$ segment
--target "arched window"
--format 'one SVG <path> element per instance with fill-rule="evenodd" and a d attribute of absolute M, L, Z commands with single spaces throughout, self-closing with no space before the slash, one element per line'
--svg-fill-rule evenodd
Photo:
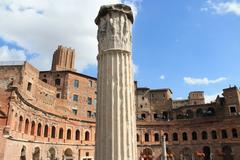
<path fill-rule="evenodd" d="M 146 132 L 144 136 L 145 138 L 145 142 L 149 142 L 149 134 L 147 133 Z"/>
<path fill-rule="evenodd" d="M 183 112 L 182 111 L 178 111 L 176 115 L 176 118 L 179 119 L 184 119 L 185 118 Z"/>
<path fill-rule="evenodd" d="M 67 132 L 67 139 L 70 140 L 71 138 L 71 129 L 68 129 Z"/>
<path fill-rule="evenodd" d="M 47 79 L 42 79 L 43 82 L 47 83 Z"/>
<path fill-rule="evenodd" d="M 163 114 L 163 115 L 162 119 L 166 120 L 169 119 L 169 115 L 168 112 L 164 111 Z"/>
<path fill-rule="evenodd" d="M 197 140 L 197 134 L 194 130 L 194 132 L 192 132 L 192 140 Z"/>
<path fill-rule="evenodd" d="M 76 130 L 75 136 L 75 140 L 80 140 L 80 131 L 78 130 Z"/>
<path fill-rule="evenodd" d="M 139 134 L 137 134 L 137 142 L 139 142 Z"/>
<path fill-rule="evenodd" d="M 188 133 L 184 132 L 183 131 L 182 136 L 183 141 L 187 141 L 188 139 L 187 134 Z"/>
<path fill-rule="evenodd" d="M 186 111 L 187 118 L 192 119 L 194 116 L 194 112 L 193 111 L 189 109 L 189 110 Z"/>
<path fill-rule="evenodd" d="M 208 135 L 206 131 L 203 131 L 202 134 L 202 138 L 203 140 L 207 140 L 208 139 Z"/>
<path fill-rule="evenodd" d="M 227 132 L 228 131 L 224 129 L 222 130 L 221 131 L 222 135 L 222 139 L 224 139 L 228 138 Z"/>
<path fill-rule="evenodd" d="M 29 134 L 34 135 L 35 131 L 35 123 L 36 122 L 32 121 L 31 128 L 31 133 Z"/>
<path fill-rule="evenodd" d="M 165 139 L 165 141 L 168 141 L 168 134 L 166 133 L 164 133 Z"/>
<path fill-rule="evenodd" d="M 27 118 L 25 122 L 25 126 L 24 133 L 27 134 L 28 134 L 29 126 L 29 120 Z"/>
<path fill-rule="evenodd" d="M 22 130 L 23 118 L 24 117 L 20 116 L 19 119 L 18 131 L 21 132 Z"/>
<path fill-rule="evenodd" d="M 90 134 L 87 130 L 85 133 L 85 141 L 89 141 L 90 139 Z"/>
<path fill-rule="evenodd" d="M 154 137 L 155 142 L 157 142 L 161 139 L 159 139 L 159 135 L 160 134 L 156 133 L 155 132 Z"/>
<path fill-rule="evenodd" d="M 143 114 L 141 114 L 141 118 L 143 121 L 146 117 L 146 116 L 143 112 Z"/>
<path fill-rule="evenodd" d="M 207 115 L 211 115 L 209 116 L 215 115 L 215 109 L 213 107 L 209 107 L 207 113 Z"/>
<path fill-rule="evenodd" d="M 236 129 L 234 127 L 232 130 L 232 137 L 234 138 L 238 138 L 238 134 Z"/>
<path fill-rule="evenodd" d="M 61 79 L 55 79 L 55 85 L 60 85 L 61 83 Z"/>
<path fill-rule="evenodd" d="M 59 131 L 59 139 L 63 139 L 63 128 L 60 128 Z"/>
<path fill-rule="evenodd" d="M 48 125 L 45 125 L 44 130 L 44 137 L 48 137 Z"/>
<path fill-rule="evenodd" d="M 55 138 L 56 136 L 56 130 L 55 126 L 52 126 L 51 134 L 51 138 Z"/>
<path fill-rule="evenodd" d="M 211 130 L 211 135 L 212 139 L 217 139 L 217 133 L 214 129 L 212 132 Z"/>
<path fill-rule="evenodd" d="M 178 134 L 177 133 L 173 133 L 173 141 L 178 141 Z"/>
<path fill-rule="evenodd" d="M 37 132 L 37 136 L 41 136 L 42 128 L 42 126 L 40 122 L 38 125 Z"/>
<path fill-rule="evenodd" d="M 203 116 L 203 112 L 202 108 L 198 108 L 196 111 L 197 118 L 198 117 L 202 117 Z"/>

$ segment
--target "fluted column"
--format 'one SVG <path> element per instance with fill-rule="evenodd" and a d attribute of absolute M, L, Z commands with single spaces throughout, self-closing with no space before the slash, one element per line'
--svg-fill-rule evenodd
<path fill-rule="evenodd" d="M 96 136 L 96 147 L 95 160 L 136 160 L 136 126 L 134 92 L 134 86 L 132 64 L 132 56 L 131 51 L 132 49 L 131 34 L 133 19 L 131 8 L 125 5 L 119 4 L 115 5 L 102 6 L 95 21 L 98 26 L 98 43 L 99 53 L 97 59 L 98 59 L 97 104 L 97 113 Z"/>
<path fill-rule="evenodd" d="M 161 160 L 167 160 L 167 156 L 166 147 L 166 139 L 165 135 L 163 135 L 161 136 L 162 140 L 162 155 Z"/>

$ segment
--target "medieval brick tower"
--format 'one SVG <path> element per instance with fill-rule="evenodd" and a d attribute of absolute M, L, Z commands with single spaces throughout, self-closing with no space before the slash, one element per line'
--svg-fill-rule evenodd
<path fill-rule="evenodd" d="M 75 50 L 73 49 L 64 47 L 60 45 L 54 53 L 53 56 L 52 65 L 52 69 L 50 70 L 54 71 L 69 70 L 73 70 L 74 72 L 75 68 L 74 70 L 75 64 Z"/>

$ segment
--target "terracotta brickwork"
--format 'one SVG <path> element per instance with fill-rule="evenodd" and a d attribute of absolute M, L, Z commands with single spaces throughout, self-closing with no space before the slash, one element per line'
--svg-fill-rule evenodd
<path fill-rule="evenodd" d="M 179 160 L 184 159 L 191 160 L 192 158 L 199 159 L 203 158 L 202 155 L 205 155 L 205 159 L 224 160 L 240 159 L 240 155 L 238 151 L 240 148 L 240 128 L 239 97 L 239 91 L 237 87 L 231 87 L 223 90 L 223 97 L 216 97 L 216 101 L 205 105 L 203 92 L 196 91 L 190 93 L 188 98 L 181 103 L 177 102 L 179 104 L 184 104 L 176 106 L 176 101 L 171 99 L 171 97 L 163 99 L 162 90 L 158 90 L 158 94 L 151 95 L 157 90 L 152 90 L 145 88 L 138 88 L 136 92 L 137 94 L 137 127 L 138 155 L 143 158 L 152 159 L 160 159 L 161 155 L 161 148 L 160 135 L 164 134 L 166 138 L 168 156 L 173 155 L 175 159 Z M 156 113 L 156 107 L 151 106 L 153 98 L 157 101 L 162 101 L 159 105 L 158 111 Z M 162 103 L 165 103 L 165 107 L 161 107 Z"/>
<path fill-rule="evenodd" d="M 56 73 L 57 78 L 59 73 L 63 79 L 63 93 L 67 93 L 66 98 L 60 97 L 56 97 L 60 87 L 50 83 L 50 80 L 55 78 L 55 72 L 50 71 L 46 73 L 49 77 L 49 83 L 42 81 L 41 76 L 45 74 L 39 73 L 39 71 L 27 62 L 23 62 L 22 64 L 16 65 L 10 65 L 0 66 L 1 79 L 0 80 L 1 90 L 0 94 L 1 98 L 0 105 L 0 131 L 1 129 L 0 159 L 6 160 L 31 159 L 65 159 L 72 158 L 76 159 L 89 158 L 94 158 L 95 128 L 95 116 L 87 117 L 87 110 L 95 111 L 94 100 L 96 96 L 96 79 L 88 76 L 78 74 L 72 71 Z M 77 93 L 85 98 L 82 101 L 72 102 L 72 93 Z M 79 88 L 75 88 L 75 92 L 71 91 L 73 90 L 71 86 L 73 79 L 79 79 Z M 87 103 L 87 98 L 84 97 L 92 97 L 93 99 L 91 105 Z M 76 107 L 79 112 L 73 114 L 72 106 Z M 65 87 L 69 85 L 69 89 Z M 85 110 L 80 110 L 84 108 L 85 106 Z"/>
<path fill-rule="evenodd" d="M 75 68 L 74 70 L 75 64 L 75 50 L 73 49 L 64 47 L 60 45 L 54 53 L 52 63 L 52 70 L 56 71 L 65 70 L 73 70 L 74 72 Z"/>
<path fill-rule="evenodd" d="M 5 64 L 0 66 L 0 160 L 29 160 L 33 159 L 52 160 L 72 159 L 77 160 L 93 160 L 95 148 L 95 133 L 96 99 L 97 93 L 96 78 L 78 73 L 73 70 L 61 70 L 39 71 L 33 66 L 26 62 L 13 63 Z M 200 156 L 205 152 L 205 159 L 224 160 L 236 160 L 240 159 L 240 115 L 240 90 L 236 87 L 230 87 L 223 90 L 223 95 L 216 97 L 215 101 L 209 104 L 204 103 L 204 93 L 200 91 L 191 92 L 186 100 L 172 100 L 172 91 L 169 89 L 158 89 L 152 90 L 148 88 L 138 88 L 135 82 L 136 104 L 138 159 L 159 160 L 162 152 L 161 148 L 160 135 L 166 135 L 168 154 L 174 156 L 175 160 L 179 160 L 184 159 L 189 160 L 193 157 L 201 160 Z"/>

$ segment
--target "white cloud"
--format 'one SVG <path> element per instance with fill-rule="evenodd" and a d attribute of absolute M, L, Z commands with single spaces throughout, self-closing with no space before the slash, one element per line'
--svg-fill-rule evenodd
<path fill-rule="evenodd" d="M 52 55 L 59 44 L 76 49 L 76 68 L 80 71 L 82 71 L 90 65 L 96 65 L 97 47 L 97 41 L 96 37 L 97 27 L 94 22 L 94 20 L 99 10 L 100 6 L 105 4 L 120 3 L 121 0 L 43 0 L 0 0 L 0 37 L 9 42 L 14 42 L 19 46 L 25 50 L 28 54 L 35 53 L 38 55 L 29 61 L 40 69 L 43 70 L 49 69 L 51 64 Z M 136 4 L 141 1 L 131 0 L 124 1 L 124 3 L 132 4 L 135 15 L 137 12 L 137 8 Z"/>
<path fill-rule="evenodd" d="M 209 94 L 205 95 L 205 103 L 210 103 L 215 101 L 218 95 L 221 96 L 222 94 L 222 92 L 220 92 L 215 94 L 211 94 L 207 95 Z"/>
<path fill-rule="evenodd" d="M 161 75 L 160 78 L 162 80 L 166 79 L 165 78 L 165 75 Z"/>
<path fill-rule="evenodd" d="M 209 9 L 210 8 L 204 7 L 200 9 L 202 12 L 207 12 Z"/>
<path fill-rule="evenodd" d="M 201 8 L 201 11 L 208 11 L 209 9 L 213 11 L 218 14 L 223 14 L 232 13 L 238 16 L 240 16 L 240 2 L 239 2 L 236 0 L 219 1 L 213 0 L 207 0 L 206 3 L 207 3 L 207 7 L 205 7 Z"/>
<path fill-rule="evenodd" d="M 122 0 L 122 2 L 130 6 L 131 6 L 133 13 L 134 17 L 136 17 L 138 10 L 139 9 L 141 4 L 143 0 Z"/>
<path fill-rule="evenodd" d="M 198 78 L 188 77 L 184 77 L 184 81 L 186 84 L 193 85 L 205 85 L 218 83 L 226 80 L 228 78 L 224 77 L 220 77 L 214 80 L 209 80 L 209 79 L 205 77 L 206 78 Z"/>
<path fill-rule="evenodd" d="M 183 97 L 177 97 L 176 100 L 183 100 Z"/>
<path fill-rule="evenodd" d="M 3 46 L 1 47 L 0 48 L 0 61 L 25 61 L 26 59 L 26 55 L 25 51 L 21 50 L 11 49 L 8 48 L 8 46 Z"/>
<path fill-rule="evenodd" d="M 133 62 L 133 70 L 134 76 L 138 73 L 139 69 L 139 67 L 135 64 Z"/>

